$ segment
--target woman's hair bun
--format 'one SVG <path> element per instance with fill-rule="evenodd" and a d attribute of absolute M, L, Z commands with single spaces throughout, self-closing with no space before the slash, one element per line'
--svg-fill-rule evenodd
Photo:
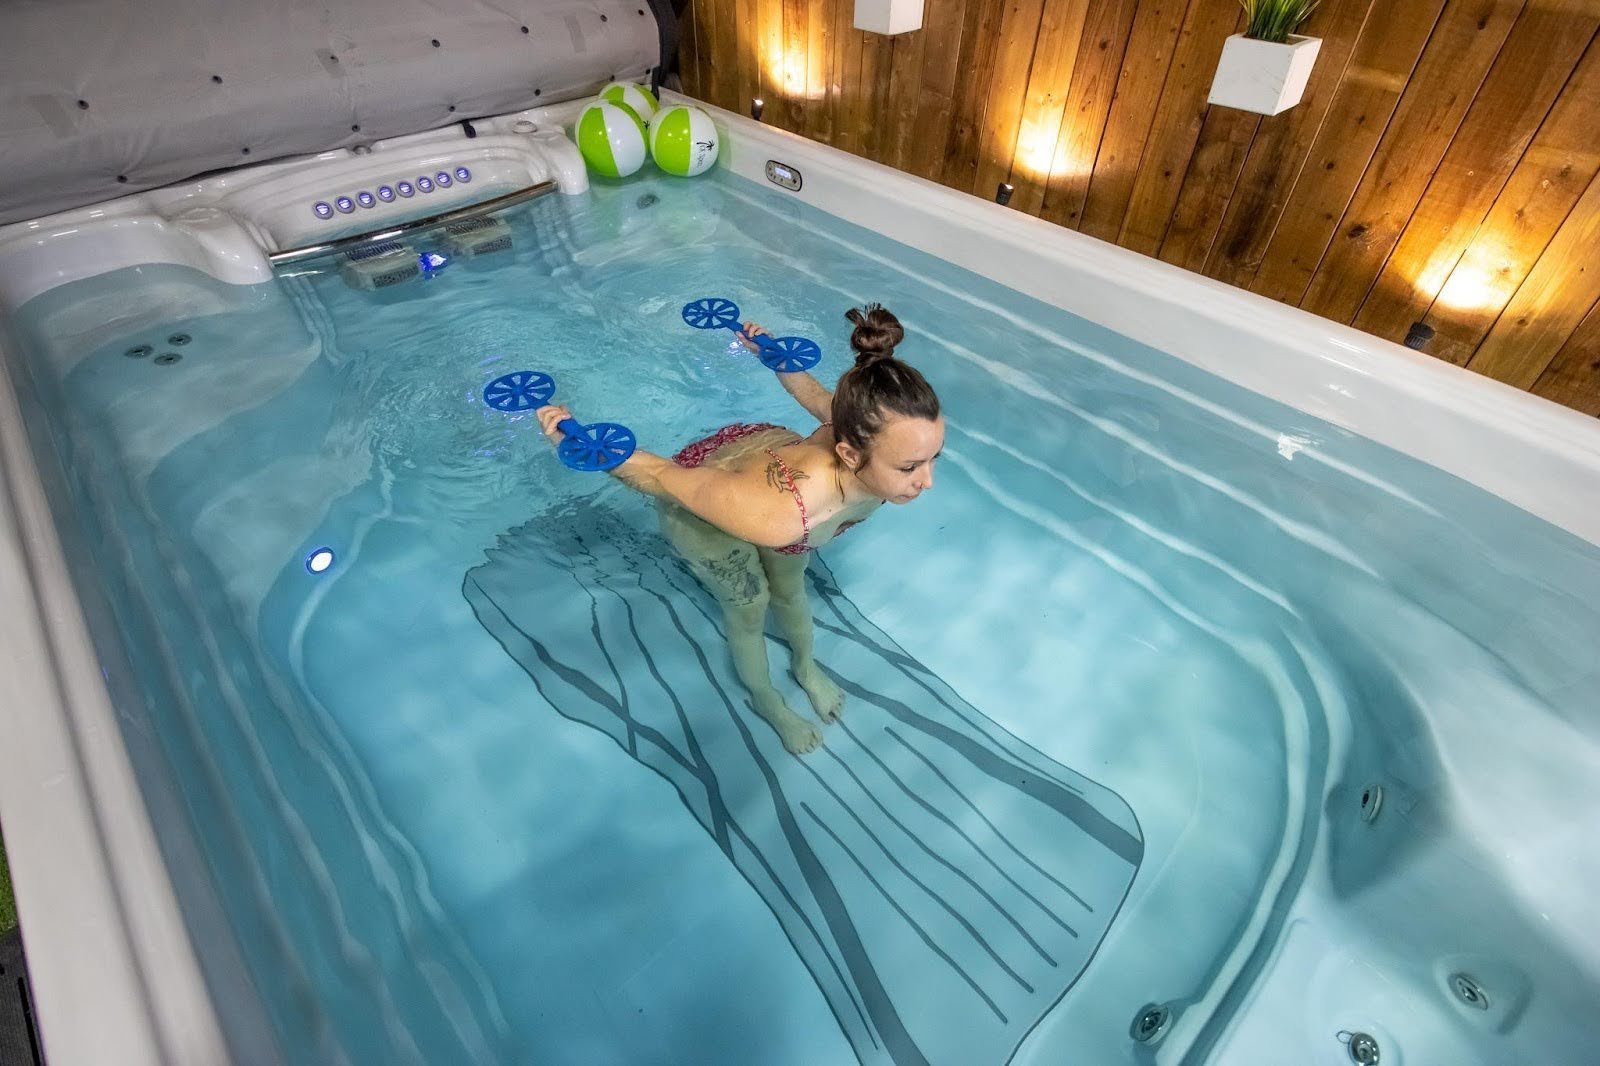
<path fill-rule="evenodd" d="M 893 358 L 896 346 L 903 340 L 904 332 L 899 320 L 890 312 L 877 303 L 871 303 L 860 309 L 852 308 L 845 313 L 845 317 L 855 326 L 850 339 L 851 346 L 856 354 L 855 367 L 862 368 L 883 359 Z"/>

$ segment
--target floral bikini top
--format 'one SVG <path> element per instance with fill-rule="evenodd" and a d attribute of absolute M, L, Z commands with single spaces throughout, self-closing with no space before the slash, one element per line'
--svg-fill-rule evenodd
<path fill-rule="evenodd" d="M 698 467 L 713 453 L 726 445 L 759 432 L 782 428 L 770 423 L 734 423 L 720 429 L 708 437 L 692 443 L 673 456 L 673 462 L 685 467 Z M 807 508 L 795 480 L 794 471 L 772 448 L 762 449 L 777 465 L 779 476 L 794 498 L 799 512 L 803 531 L 800 541 L 772 549 L 781 554 L 798 555 L 814 550 L 809 542 L 811 530 Z M 836 537 L 861 520 L 842 523 L 835 532 Z M 831 425 L 831 421 L 822 423 L 823 426 Z"/>

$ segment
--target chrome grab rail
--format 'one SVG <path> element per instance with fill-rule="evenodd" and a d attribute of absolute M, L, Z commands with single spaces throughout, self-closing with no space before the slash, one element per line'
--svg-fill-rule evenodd
<path fill-rule="evenodd" d="M 508 208 L 556 191 L 555 181 L 546 180 L 487 200 L 388 227 L 330 241 L 293 248 L 267 255 L 268 261 L 274 268 L 384 243 L 403 235 Z"/>

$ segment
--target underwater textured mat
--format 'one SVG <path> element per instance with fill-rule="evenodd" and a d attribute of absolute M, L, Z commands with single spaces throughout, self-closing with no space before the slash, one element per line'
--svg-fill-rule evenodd
<path fill-rule="evenodd" d="M 818 659 L 849 695 L 843 721 L 824 730 L 825 747 L 803 758 L 785 752 L 773 731 L 749 709 L 725 647 L 720 610 L 662 538 L 597 501 L 579 501 L 510 531 L 465 578 L 463 591 L 478 617 L 562 715 L 608 734 L 639 762 L 667 778 L 714 841 L 772 909 L 863 1064 L 1006 1063 L 1028 1032 L 1082 974 L 1125 896 L 1144 852 L 1134 814 L 1117 795 L 1046 758 L 983 716 L 854 609 L 817 558 L 809 569 Z M 770 648 L 775 680 L 787 670 L 788 650 L 774 639 Z"/>

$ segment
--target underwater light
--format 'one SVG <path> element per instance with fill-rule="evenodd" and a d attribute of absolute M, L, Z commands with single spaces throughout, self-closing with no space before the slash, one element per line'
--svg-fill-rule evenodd
<path fill-rule="evenodd" d="M 334 209 L 330 203 L 318 201 L 313 207 L 314 214 L 319 218 L 325 220 L 331 218 L 334 213 Z"/>
<path fill-rule="evenodd" d="M 399 181 L 396 186 L 399 195 L 403 197 L 411 197 L 414 193 L 414 189 L 411 183 L 406 181 Z"/>
<path fill-rule="evenodd" d="M 321 574 L 330 568 L 335 560 L 335 555 L 331 548 L 325 547 L 320 547 L 309 554 L 304 564 L 308 572 L 314 574 Z"/>
<path fill-rule="evenodd" d="M 457 181 L 464 183 L 470 182 L 471 178 L 471 174 L 469 169 L 465 167 L 457 167 L 455 170 L 455 177 Z"/>
<path fill-rule="evenodd" d="M 446 171 L 440 171 L 435 175 L 434 180 L 437 186 L 442 188 L 450 186 L 452 183 L 451 175 Z"/>
<path fill-rule="evenodd" d="M 419 264 L 425 272 L 438 270 L 450 262 L 447 257 L 438 252 L 422 252 L 419 256 Z"/>

